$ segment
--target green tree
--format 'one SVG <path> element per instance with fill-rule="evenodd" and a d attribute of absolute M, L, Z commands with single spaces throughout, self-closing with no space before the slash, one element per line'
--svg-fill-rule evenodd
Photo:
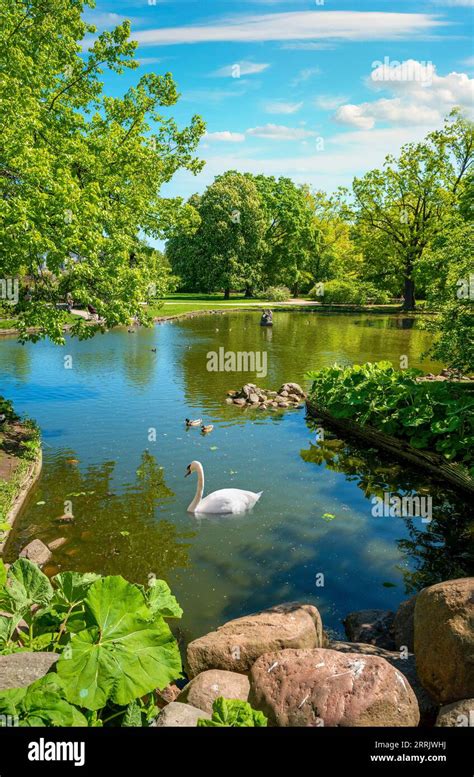
<path fill-rule="evenodd" d="M 187 204 L 196 208 L 200 221 L 199 226 L 194 231 L 178 229 L 167 244 L 167 254 L 174 272 L 180 276 L 186 287 L 205 291 L 224 290 L 225 298 L 229 298 L 231 289 L 245 289 L 248 295 L 260 281 L 262 270 L 263 240 L 265 225 L 257 188 L 250 178 L 234 171 L 229 171 L 217 178 L 205 191 L 201 197 L 194 196 Z"/>
<path fill-rule="evenodd" d="M 68 294 L 86 304 L 94 305 L 107 327 L 126 322 L 135 314 L 146 320 L 141 304 L 156 273 L 152 266 L 151 275 L 145 252 L 136 249 L 143 237 L 162 238 L 177 219 L 189 216 L 179 201 L 160 198 L 160 189 L 180 167 L 196 173 L 202 166 L 192 155 L 205 128 L 200 117 L 194 117 L 189 126 L 180 130 L 173 119 L 161 116 L 160 109 L 174 105 L 179 97 L 171 74 L 145 74 L 121 97 L 106 97 L 100 77 L 105 69 L 121 74 L 125 69 L 138 67 L 133 55 L 137 44 L 129 40 L 130 24 L 126 22 L 97 36 L 84 56 L 81 52 L 81 40 L 96 29 L 80 19 L 85 5 L 93 6 L 92 0 L 3 0 L 0 37 L 1 99 L 0 140 L 0 212 L 2 235 L 0 265 L 2 277 L 24 278 L 18 310 L 24 338 L 28 326 L 39 327 L 39 334 L 61 342 L 64 313 L 56 306 Z M 79 320 L 72 332 L 84 337 L 92 333 Z"/>
<path fill-rule="evenodd" d="M 386 246 L 387 261 L 393 262 L 403 282 L 404 309 L 411 310 L 415 308 L 415 272 L 425 250 L 444 229 L 453 209 L 457 207 L 463 190 L 464 179 L 469 171 L 474 157 L 474 137 L 473 124 L 462 117 L 458 111 L 453 111 L 445 123 L 443 130 L 430 133 L 423 143 L 404 145 L 398 159 L 387 155 L 382 171 L 375 169 L 353 182 L 354 205 L 356 224 L 361 227 L 370 242 L 371 236 L 377 239 L 382 236 Z"/>
<path fill-rule="evenodd" d="M 254 176 L 247 174 L 248 178 L 254 182 L 258 190 L 265 222 L 263 276 L 264 284 L 283 284 L 291 288 L 294 295 L 298 296 L 302 285 L 310 285 L 313 279 L 311 272 L 311 264 L 315 255 L 318 232 L 314 216 L 314 200 L 307 186 L 297 186 L 291 179 L 283 177 L 278 179 L 262 175 Z"/>

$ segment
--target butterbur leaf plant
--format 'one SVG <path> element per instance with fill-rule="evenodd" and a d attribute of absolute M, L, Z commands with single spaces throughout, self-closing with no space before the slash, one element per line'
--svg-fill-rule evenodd
<path fill-rule="evenodd" d="M 119 576 L 102 577 L 98 575 L 67 572 L 59 574 L 50 581 L 38 567 L 27 559 L 19 559 L 8 570 L 0 563 L 0 654 L 27 651 L 51 651 L 59 654 L 53 671 L 27 688 L 13 689 L 0 693 L 0 714 L 17 716 L 20 725 L 68 726 L 73 725 L 101 726 L 107 724 L 129 726 L 146 725 L 156 714 L 154 691 L 181 677 L 181 661 L 178 644 L 164 618 L 179 618 L 182 612 L 165 581 L 152 579 L 147 587 L 130 583 Z"/>
<path fill-rule="evenodd" d="M 220 697 L 214 701 L 211 720 L 202 718 L 198 720 L 198 727 L 267 727 L 267 719 L 262 712 L 254 710 L 249 703 L 241 700 L 227 699 Z"/>
<path fill-rule="evenodd" d="M 310 399 L 315 405 L 338 419 L 349 419 L 363 426 L 369 426 L 387 434 L 406 440 L 414 448 L 436 452 L 449 462 L 461 464 L 474 476 L 474 462 L 472 456 L 474 437 L 474 395 L 460 385 L 447 381 L 419 381 L 423 373 L 416 369 L 395 370 L 389 361 L 347 367 L 335 366 L 308 373 L 313 382 L 310 392 Z"/>

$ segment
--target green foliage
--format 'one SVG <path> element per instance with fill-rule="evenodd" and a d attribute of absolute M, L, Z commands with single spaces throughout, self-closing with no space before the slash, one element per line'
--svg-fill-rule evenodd
<path fill-rule="evenodd" d="M 353 206 L 354 230 L 361 248 L 367 257 L 371 257 L 376 265 L 367 268 L 372 275 L 372 280 L 398 275 L 400 291 L 404 293 L 404 307 L 411 310 L 415 304 L 415 272 L 425 250 L 445 229 L 463 193 L 463 184 L 473 160 L 474 140 L 474 125 L 455 110 L 451 113 L 442 130 L 430 133 L 422 143 L 404 145 L 398 158 L 387 156 L 382 170 L 374 169 L 353 182 Z"/>
<path fill-rule="evenodd" d="M 155 711 L 153 692 L 166 686 L 181 675 L 181 660 L 177 643 L 164 619 L 168 617 L 180 617 L 182 612 L 165 581 L 155 580 L 147 588 L 129 583 L 119 576 L 101 577 L 97 575 L 66 572 L 57 575 L 51 582 L 37 566 L 26 559 L 18 559 L 5 574 L 4 566 L 0 567 L 0 608 L 5 614 L 0 617 L 0 654 L 29 650 L 53 651 L 60 653 L 55 673 L 44 678 L 46 685 L 34 684 L 28 688 L 0 693 L 0 709 L 20 716 L 21 725 L 31 725 L 43 709 L 43 725 L 96 725 L 120 718 L 123 725 L 130 726 L 150 719 Z"/>
<path fill-rule="evenodd" d="M 364 305 L 369 303 L 376 304 L 387 304 L 390 300 L 390 295 L 385 291 L 377 288 L 375 285 L 354 278 L 351 280 L 342 280 L 336 279 L 325 282 L 322 288 L 324 293 L 321 295 L 321 287 L 317 285 L 310 291 L 309 295 L 311 298 L 324 303 L 334 304 L 338 303 Z"/>
<path fill-rule="evenodd" d="M 348 367 L 334 366 L 308 374 L 313 381 L 310 396 L 314 403 L 338 419 L 350 419 L 362 425 L 368 425 L 388 434 L 407 440 L 413 447 L 437 452 L 450 461 L 457 462 L 472 470 L 474 462 L 472 455 L 474 436 L 474 398 L 471 393 L 449 382 L 430 382 L 416 380 L 422 373 L 415 369 L 396 371 L 388 361 Z"/>
<path fill-rule="evenodd" d="M 82 20 L 84 8 L 95 4 L 90 0 L 50 0 L 46 4 L 38 0 L 4 0 L 0 33 L 1 100 L 0 139 L 0 220 L 3 235 L 0 261 L 4 277 L 21 278 L 20 299 L 15 308 L 22 339 L 50 336 L 56 342 L 64 342 L 62 328 L 68 317 L 58 306 L 69 294 L 78 306 L 94 305 L 107 327 L 128 322 L 134 314 L 147 323 L 146 313 L 141 303 L 147 300 L 150 284 L 166 286 L 166 274 L 151 258 L 142 239 L 163 237 L 170 227 L 189 218 L 189 208 L 183 207 L 180 199 L 168 200 L 160 197 L 160 189 L 180 168 L 195 173 L 203 166 L 193 156 L 205 126 L 197 115 L 181 130 L 167 112 L 176 103 L 179 96 L 171 74 L 144 73 L 122 96 L 104 96 L 101 76 L 105 69 L 120 74 L 139 65 L 134 58 L 137 42 L 131 41 L 129 21 L 96 36 L 96 28 Z M 96 331 L 78 318 L 70 333 L 86 338 Z M 40 331 L 32 336 L 26 328 L 38 327 Z"/>
<path fill-rule="evenodd" d="M 474 222 L 454 221 L 426 254 L 420 266 L 419 272 L 425 279 L 427 287 L 427 302 L 431 309 L 437 312 L 436 317 L 428 319 L 424 322 L 425 327 L 435 333 L 436 337 L 430 352 L 435 357 L 449 366 L 463 371 L 474 372 L 474 339 L 472 334 L 474 323 L 474 266 L 472 258 L 474 251 Z"/>
<path fill-rule="evenodd" d="M 195 230 L 178 229 L 168 242 L 166 254 L 173 270 L 181 279 L 185 288 L 192 288 L 202 291 L 224 290 L 228 294 L 231 289 L 252 288 L 259 283 L 262 267 L 262 243 L 265 225 L 256 185 L 247 177 L 232 170 L 215 179 L 201 197 L 193 196 L 188 203 L 195 211 Z"/>
<path fill-rule="evenodd" d="M 285 286 L 270 286 L 261 293 L 261 298 L 266 300 L 278 302 L 283 302 L 289 300 L 291 296 L 290 290 Z"/>
<path fill-rule="evenodd" d="M 267 727 L 267 718 L 260 712 L 253 709 L 248 702 L 220 697 L 213 702 L 213 711 L 211 720 L 201 718 L 198 721 L 198 727 Z"/>

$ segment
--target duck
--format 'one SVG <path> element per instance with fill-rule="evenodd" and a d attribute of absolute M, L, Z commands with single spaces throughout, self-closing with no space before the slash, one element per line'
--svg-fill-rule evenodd
<path fill-rule="evenodd" d="M 197 461 L 193 461 L 187 466 L 185 477 L 189 476 L 192 472 L 196 472 L 198 479 L 196 493 L 194 498 L 186 510 L 190 513 L 197 514 L 235 514 L 242 513 L 253 508 L 260 498 L 263 492 L 257 493 L 245 490 L 232 488 L 221 489 L 210 494 L 203 498 L 204 482 L 204 471 L 201 462 Z"/>
<path fill-rule="evenodd" d="M 156 353 L 157 351 L 157 349 L 156 348 L 152 348 L 151 351 L 151 352 Z"/>
<path fill-rule="evenodd" d="M 201 418 L 192 420 L 187 418 L 186 417 L 185 422 L 185 423 L 187 427 L 198 426 L 202 425 L 202 420 Z"/>
<path fill-rule="evenodd" d="M 202 425 L 201 428 L 201 433 L 203 434 L 207 434 L 213 431 L 214 425 L 212 424 L 208 424 L 210 425 Z"/>

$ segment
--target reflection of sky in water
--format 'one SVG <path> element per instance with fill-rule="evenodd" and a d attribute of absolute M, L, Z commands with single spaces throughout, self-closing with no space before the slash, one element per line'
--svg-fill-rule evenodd
<path fill-rule="evenodd" d="M 273 331 L 258 327 L 259 314 L 239 314 L 196 318 L 130 334 L 121 329 L 85 342 L 68 341 L 62 349 L 46 343 L 20 346 L 10 339 L 0 342 L 1 393 L 13 399 L 18 410 L 38 420 L 44 434 L 44 473 L 22 516 L 9 547 L 10 555 L 32 535 L 48 540 L 64 535 L 69 541 L 52 559 L 60 567 L 120 574 L 144 582 L 151 571 L 167 579 L 184 608 L 183 630 L 194 637 L 229 618 L 286 600 L 302 599 L 319 605 L 327 626 L 340 629 L 340 620 L 349 610 L 367 607 L 394 607 L 404 596 L 403 570 L 408 564 L 396 541 L 407 536 L 405 521 L 395 518 L 373 518 L 370 502 L 344 464 L 338 472 L 299 455 L 317 441 L 315 432 L 305 425 L 303 410 L 271 415 L 244 411 L 224 405 L 225 392 L 255 378 L 251 375 L 206 372 L 207 352 L 222 346 L 229 350 L 268 350 L 269 376 L 257 383 L 273 389 L 288 380 L 304 381 L 304 371 L 337 361 L 353 362 L 409 356 L 410 366 L 422 366 L 421 355 L 429 343 L 429 334 L 395 325 L 387 317 L 377 318 L 375 327 L 363 326 L 363 317 L 276 313 Z M 201 460 L 206 472 L 206 493 L 229 485 L 265 492 L 253 512 L 240 516 L 196 519 L 185 512 L 197 486 L 194 478 L 183 479 L 185 467 L 193 459 Z M 212 434 L 203 438 L 197 429 L 185 430 L 184 417 L 202 417 L 216 426 Z M 52 520 L 64 512 L 64 499 L 72 500 L 75 523 L 60 527 Z M 325 588 L 315 587 L 316 574 L 324 573 Z M 370 474 L 381 462 L 380 455 L 367 465 Z M 64 369 L 64 356 L 72 355 L 73 369 Z M 149 442 L 149 428 L 156 429 L 157 442 Z M 336 515 L 330 523 L 322 520 L 324 512 Z M 365 451 L 356 451 L 361 463 Z M 143 457 L 147 449 L 154 459 Z"/>

